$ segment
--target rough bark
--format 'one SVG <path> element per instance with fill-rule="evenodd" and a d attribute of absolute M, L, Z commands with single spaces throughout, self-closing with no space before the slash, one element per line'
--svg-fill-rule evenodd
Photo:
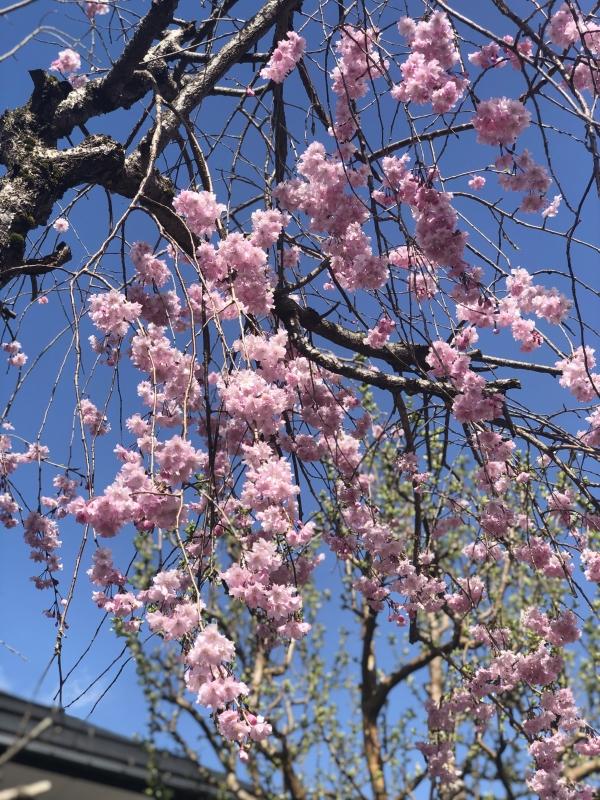
<path fill-rule="evenodd" d="M 0 119 L 0 162 L 6 166 L 6 173 L 0 181 L 0 287 L 21 273 L 26 265 L 27 235 L 36 228 L 47 224 L 53 206 L 69 190 L 85 184 L 101 185 L 128 198 L 136 196 L 145 178 L 150 158 L 150 146 L 153 141 L 156 158 L 173 138 L 182 122 L 214 88 L 216 84 L 281 17 L 300 4 L 297 0 L 270 0 L 215 54 L 210 57 L 200 73 L 175 75 L 175 70 L 168 70 L 165 59 L 174 54 L 186 39 L 200 42 L 214 21 L 212 15 L 199 30 L 189 24 L 168 32 L 153 49 L 152 43 L 162 35 L 172 21 L 178 0 L 154 0 L 148 13 L 140 23 L 118 59 L 105 77 L 77 90 L 38 69 L 31 73 L 35 87 L 30 100 L 19 108 L 5 112 Z M 122 145 L 105 135 L 87 136 L 81 144 L 64 150 L 58 147 L 59 140 L 90 119 L 116 110 L 129 108 L 152 89 L 172 103 L 173 111 L 166 111 L 157 137 L 152 130 L 126 160 Z M 194 245 L 189 232 L 170 210 L 174 192 L 170 182 L 154 171 L 145 184 L 140 204 L 153 214 L 166 231 L 188 251 Z M 47 255 L 46 266 L 57 262 Z"/>

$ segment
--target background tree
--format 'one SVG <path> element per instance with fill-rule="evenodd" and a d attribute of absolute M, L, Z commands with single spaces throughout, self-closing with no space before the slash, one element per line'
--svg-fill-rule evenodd
<path fill-rule="evenodd" d="M 254 702 L 266 708 L 282 707 L 269 718 L 275 735 L 257 751 L 250 776 L 241 769 L 235 746 L 214 735 L 207 721 L 186 695 L 182 667 L 175 658 L 165 662 L 162 646 L 137 655 L 142 683 L 146 688 L 156 732 L 171 734 L 189 756 L 196 760 L 213 752 L 226 772 L 228 789 L 241 798 L 306 797 L 416 797 L 428 779 L 418 757 L 424 722 L 458 686 L 452 671 L 454 652 L 469 651 L 469 662 L 475 670 L 482 653 L 481 631 L 505 625 L 513 641 L 523 648 L 534 646 L 536 639 L 520 625 L 522 611 L 546 601 L 549 591 L 558 608 L 565 603 L 568 587 L 561 581 L 549 587 L 547 579 L 517 561 L 487 562 L 480 574 L 495 604 L 484 612 L 480 628 L 464 626 L 445 610 L 424 615 L 419 642 L 409 645 L 405 629 L 388 626 L 390 610 L 382 601 L 367 602 L 358 587 L 372 575 L 371 565 L 350 553 L 334 580 L 335 594 L 304 591 L 306 615 L 314 624 L 310 636 L 292 647 L 267 650 L 249 619 L 239 613 L 239 604 L 228 603 L 210 611 L 226 626 L 232 639 L 246 643 L 239 661 L 243 679 L 252 686 Z M 471 742 L 462 715 L 454 735 L 466 754 L 457 783 L 449 794 L 454 797 L 527 797 L 527 766 L 519 737 L 497 724 Z M 371 448 L 363 466 L 376 477 L 371 496 L 386 523 L 404 544 L 412 539 L 415 514 L 412 482 L 397 479 L 397 448 L 386 442 L 381 448 Z M 586 719 L 596 722 L 598 713 L 595 686 L 597 640 L 590 629 L 583 659 L 568 664 L 586 709 Z M 460 573 L 468 526 L 455 526 L 445 533 L 441 559 L 450 575 Z M 446 495 L 459 502 L 466 492 L 477 494 L 475 471 L 459 458 L 445 487 Z M 325 492 L 321 499 L 323 511 L 315 517 L 319 534 L 345 536 L 336 505 Z M 432 473 L 441 471 L 442 430 L 431 435 Z M 421 496 L 420 513 L 433 520 L 440 506 L 428 491 Z M 579 764 L 574 760 L 567 766 L 573 776 L 595 772 L 598 763 L 591 759 Z M 516 514 L 528 505 L 527 492 L 519 489 L 507 499 Z M 201 729 L 192 741 L 181 734 L 185 718 L 192 718 Z M 528 707 L 526 693 L 519 687 L 506 703 L 521 709 Z M 336 631 L 318 622 L 322 619 L 336 619 Z M 377 410 L 368 399 L 364 405 L 376 416 Z M 205 769 L 205 780 L 215 780 Z"/>
<path fill-rule="evenodd" d="M 593 586 L 600 578 L 596 465 L 600 433 L 595 349 L 598 170 L 596 110 L 600 29 L 592 3 L 487 2 L 466 10 L 440 1 L 405 5 L 272 0 L 260 6 L 227 0 L 198 8 L 165 0 L 123 7 L 108 1 L 63 6 L 60 31 L 43 24 L 21 45 L 48 33 L 64 45 L 46 71 L 17 45 L 6 54 L 33 68 L 31 96 L 0 119 L 0 308 L 9 382 L 0 446 L 0 516 L 8 528 L 21 524 L 58 632 L 51 666 L 58 673 L 58 702 L 74 667 L 65 663 L 65 634 L 87 569 L 95 603 L 112 619 L 138 669 L 152 712 L 152 732 L 167 731 L 202 763 L 209 746 L 226 773 L 226 787 L 238 797 L 492 797 L 592 798 L 600 757 L 597 712 L 597 608 Z M 33 12 L 27 3 L 6 7 L 2 16 Z M 61 547 L 59 524 L 70 537 Z"/>

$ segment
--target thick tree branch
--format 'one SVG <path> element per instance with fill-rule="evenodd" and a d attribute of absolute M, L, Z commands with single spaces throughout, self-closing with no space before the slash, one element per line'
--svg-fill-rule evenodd
<path fill-rule="evenodd" d="M 374 710 L 372 700 L 377 684 L 376 661 L 374 645 L 374 637 L 377 624 L 377 614 L 366 603 L 363 605 L 362 622 L 361 688 L 361 702 L 363 741 L 366 762 L 373 793 L 374 800 L 387 800 L 387 794 L 380 738 L 377 723 L 377 714 Z"/>
<path fill-rule="evenodd" d="M 409 395 L 428 393 L 450 401 L 456 394 L 456 390 L 448 384 L 419 377 L 409 378 L 383 372 L 352 362 L 348 362 L 331 353 L 323 352 L 308 342 L 302 334 L 302 329 L 307 330 L 359 354 L 384 360 L 397 371 L 409 370 L 418 373 L 429 369 L 424 360 L 429 347 L 399 344 L 376 348 L 364 343 L 364 336 L 323 319 L 315 310 L 302 307 L 286 294 L 279 292 L 275 298 L 275 311 L 286 327 L 292 343 L 301 354 L 330 371 L 390 391 L 402 391 Z M 488 382 L 487 390 L 491 392 L 503 392 L 512 388 L 521 388 L 518 379 L 510 378 Z"/>
<path fill-rule="evenodd" d="M 158 150 L 160 153 L 172 138 L 179 125 L 182 117 L 187 117 L 211 91 L 219 81 L 277 21 L 280 16 L 286 14 L 292 9 L 299 7 L 301 0 L 268 0 L 253 18 L 248 21 L 236 35 L 232 36 L 216 55 L 211 59 L 204 70 L 197 75 L 190 76 L 174 103 L 174 111 L 165 115 L 158 144 Z M 144 151 L 153 136 L 150 131 L 139 148 Z"/>
<path fill-rule="evenodd" d="M 54 204 L 69 188 L 85 183 L 100 183 L 103 178 L 121 167 L 124 160 L 123 148 L 107 136 L 100 135 L 88 136 L 81 144 L 66 150 L 56 150 L 56 140 L 48 124 L 57 105 L 64 96 L 65 86 L 39 70 L 32 74 L 34 90 L 30 101 L 23 107 L 5 113 L 0 120 L 0 160 L 7 166 L 7 172 L 0 182 L 0 280 L 5 284 L 4 274 L 23 265 L 27 232 L 46 223 Z"/>
<path fill-rule="evenodd" d="M 151 82 L 141 76 L 132 81 L 133 73 L 144 58 L 153 41 L 158 38 L 171 21 L 179 0 L 153 0 L 150 9 L 125 47 L 122 54 L 105 77 L 99 80 L 89 82 L 85 87 L 71 92 L 56 110 L 52 125 L 53 131 L 58 137 L 66 135 L 77 125 L 83 124 L 90 118 L 113 111 L 119 108 L 129 108 L 151 88 Z"/>

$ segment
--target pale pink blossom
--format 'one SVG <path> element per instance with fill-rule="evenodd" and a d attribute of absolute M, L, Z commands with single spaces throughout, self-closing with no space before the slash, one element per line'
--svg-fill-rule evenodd
<path fill-rule="evenodd" d="M 379 319 L 379 320 L 374 328 L 369 331 L 363 342 L 371 346 L 371 347 L 380 348 L 384 346 L 389 339 L 391 333 L 395 330 L 396 323 L 384 316 Z"/>
<path fill-rule="evenodd" d="M 70 48 L 66 48 L 65 50 L 59 51 L 58 56 L 50 65 L 51 70 L 61 72 L 65 74 L 78 71 L 81 67 L 81 58 L 79 54 Z"/>
<path fill-rule="evenodd" d="M 570 390 L 577 399 L 582 402 L 588 402 L 599 395 L 600 387 L 600 375 L 591 372 L 596 364 L 593 347 L 578 347 L 570 357 L 557 361 L 555 365 L 562 373 L 559 379 L 560 385 Z"/>
<path fill-rule="evenodd" d="M 335 45 L 337 65 L 332 72 L 332 89 L 337 97 L 334 123 L 332 132 L 340 143 L 345 144 L 351 140 L 357 129 L 357 112 L 352 109 L 351 102 L 363 97 L 367 92 L 372 81 L 384 75 L 387 62 L 382 59 L 375 48 L 377 33 L 375 29 L 363 29 L 346 25 L 341 28 L 341 37 Z"/>
<path fill-rule="evenodd" d="M 93 567 L 86 572 L 93 583 L 99 586 L 107 587 L 113 584 L 120 586 L 125 585 L 126 579 L 119 570 L 115 568 L 112 558 L 112 552 L 106 548 L 97 548 L 92 555 Z"/>
<path fill-rule="evenodd" d="M 584 24 L 582 18 L 578 14 L 573 12 L 567 3 L 563 3 L 558 10 L 551 17 L 547 30 L 551 42 L 564 49 L 566 49 L 579 38 L 578 25 L 583 28 Z"/>
<path fill-rule="evenodd" d="M 399 101 L 423 104 L 431 102 L 434 111 L 438 113 L 447 113 L 463 95 L 468 82 L 464 77 L 448 72 L 459 60 L 459 53 L 454 41 L 454 33 L 446 13 L 434 12 L 428 20 L 413 24 L 406 23 L 406 18 L 399 23 L 399 29 L 407 39 L 412 51 L 401 67 L 403 81 L 391 90 L 392 96 Z"/>
<path fill-rule="evenodd" d="M 190 441 L 184 439 L 180 436 L 176 435 L 156 448 L 156 459 L 160 467 L 162 477 L 171 483 L 175 483 L 187 481 L 203 462 L 203 455 L 193 447 Z"/>
<path fill-rule="evenodd" d="M 562 195 L 555 195 L 553 199 L 548 206 L 546 206 L 542 212 L 542 217 L 547 218 L 551 218 L 557 216 L 562 198 Z"/>
<path fill-rule="evenodd" d="M 53 224 L 53 229 L 59 233 L 64 233 L 68 230 L 70 226 L 68 220 L 63 217 L 58 217 Z"/>
<path fill-rule="evenodd" d="M 185 219 L 191 231 L 199 236 L 212 234 L 216 229 L 216 222 L 222 213 L 226 210 L 226 206 L 217 202 L 215 195 L 211 192 L 205 191 L 198 192 L 189 190 L 184 190 L 179 193 L 173 202 L 173 206 L 176 212 Z"/>
<path fill-rule="evenodd" d="M 295 67 L 298 62 L 302 58 L 306 45 L 305 39 L 294 31 L 291 30 L 286 33 L 286 38 L 279 41 L 269 60 L 264 68 L 260 72 L 261 77 L 268 80 L 272 80 L 275 83 L 282 83 L 289 74 Z"/>
<path fill-rule="evenodd" d="M 110 7 L 109 3 L 102 0 L 89 0 L 85 4 L 85 11 L 88 18 L 92 19 L 96 16 L 104 15 L 110 13 Z"/>
<path fill-rule="evenodd" d="M 481 189 L 486 183 L 486 179 L 484 176 L 474 175 L 468 182 L 468 184 L 472 189 L 477 190 Z"/>
<path fill-rule="evenodd" d="M 276 243 L 284 227 L 289 223 L 290 219 L 288 214 L 283 213 L 277 209 L 269 209 L 267 210 L 258 210 L 253 212 L 251 217 L 252 221 L 252 234 L 250 238 L 251 243 L 258 247 L 267 248 Z"/>
<path fill-rule="evenodd" d="M 490 42 L 489 44 L 485 45 L 479 50 L 468 55 L 468 58 L 470 62 L 481 69 L 487 69 L 498 66 L 501 67 L 505 66 L 507 62 L 504 52 L 498 43 L 494 42 Z"/>
<path fill-rule="evenodd" d="M 106 334 L 112 335 L 121 338 L 126 334 L 130 324 L 138 318 L 142 310 L 141 304 L 128 301 L 125 295 L 114 289 L 108 292 L 94 295 L 89 299 L 90 309 L 90 317 L 96 326 Z"/>
<path fill-rule="evenodd" d="M 493 145 L 512 145 L 518 137 L 530 124 L 531 115 L 524 105 L 518 101 L 504 97 L 499 97 L 480 102 L 473 120 L 473 125 L 477 132 L 477 140 L 482 143 Z"/>
<path fill-rule="evenodd" d="M 110 431 L 110 426 L 104 414 L 88 399 L 83 398 L 79 405 L 82 423 L 86 427 L 96 436 L 104 435 Z"/>
<path fill-rule="evenodd" d="M 165 261 L 157 258 L 153 254 L 151 246 L 144 242 L 137 242 L 132 245 L 130 252 L 130 256 L 134 265 L 139 279 L 142 284 L 154 284 L 158 287 L 163 286 L 170 278 L 170 271 Z"/>

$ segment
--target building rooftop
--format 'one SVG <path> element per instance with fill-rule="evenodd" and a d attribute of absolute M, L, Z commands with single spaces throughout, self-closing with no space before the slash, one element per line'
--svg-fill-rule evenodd
<path fill-rule="evenodd" d="M 142 795 L 148 784 L 149 774 L 149 753 L 144 743 L 116 734 L 66 714 L 60 710 L 0 692 L 0 763 L 10 755 L 7 750 L 15 750 L 7 763 L 0 766 L 0 787 L 15 786 L 15 781 L 34 780 L 44 777 L 63 788 L 43 795 L 44 800 L 84 797 L 88 800 L 98 797 L 118 800 Z M 164 786 L 172 791 L 173 800 L 211 800 L 224 797 L 222 776 L 209 770 L 200 770 L 192 760 L 159 750 L 156 755 L 155 764 Z M 69 777 L 73 786 L 72 793 L 65 787 L 65 776 Z M 98 793 L 97 786 L 107 787 Z M 91 785 L 81 786 L 83 780 Z"/>

